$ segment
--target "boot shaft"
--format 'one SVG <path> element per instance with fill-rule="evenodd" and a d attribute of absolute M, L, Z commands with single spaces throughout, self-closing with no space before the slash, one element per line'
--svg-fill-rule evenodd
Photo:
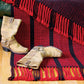
<path fill-rule="evenodd" d="M 19 27 L 21 22 L 21 19 L 15 19 L 12 17 L 3 16 L 3 19 L 1 29 L 1 34 L 3 39 L 3 37 L 6 38 L 10 38 L 17 33 Z"/>
<path fill-rule="evenodd" d="M 3 19 L 1 29 L 1 37 L 2 35 L 1 42 L 2 46 L 5 47 L 9 48 L 9 46 L 11 43 L 12 41 L 13 43 L 14 38 L 15 40 L 14 36 L 17 32 L 20 24 L 21 23 L 21 19 L 14 19 L 13 17 L 3 16 Z"/>

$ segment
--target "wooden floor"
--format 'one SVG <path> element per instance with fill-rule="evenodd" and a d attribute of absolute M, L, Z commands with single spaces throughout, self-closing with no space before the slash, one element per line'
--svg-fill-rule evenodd
<path fill-rule="evenodd" d="M 10 63 L 10 54 L 12 53 L 3 51 L 2 47 L 1 46 L 1 42 L 0 44 L 0 84 L 48 84 L 46 83 L 51 84 L 84 84 L 84 81 L 79 81 L 75 80 L 69 81 L 30 81 L 32 82 L 24 81 L 8 81 L 8 77 L 12 76 L 11 75 L 10 68 L 11 70 Z"/>

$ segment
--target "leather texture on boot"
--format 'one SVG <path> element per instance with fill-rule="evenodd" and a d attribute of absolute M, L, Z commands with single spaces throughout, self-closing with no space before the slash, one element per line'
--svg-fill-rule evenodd
<path fill-rule="evenodd" d="M 62 55 L 62 51 L 59 49 L 51 46 L 45 47 L 39 46 L 35 46 L 34 48 L 29 51 L 31 52 L 27 52 L 29 53 L 17 62 L 17 65 L 20 66 L 26 67 L 34 69 L 39 69 L 39 67 L 41 63 L 43 60 L 43 58 L 48 57 L 61 57 Z"/>
<path fill-rule="evenodd" d="M 3 19 L 1 29 L 1 36 L 2 34 L 1 43 L 2 47 L 4 47 L 10 50 L 15 53 L 21 54 L 29 52 L 28 51 L 28 49 L 19 44 L 16 40 L 14 36 L 16 34 L 21 23 L 21 19 L 15 19 L 12 17 L 3 16 Z"/>

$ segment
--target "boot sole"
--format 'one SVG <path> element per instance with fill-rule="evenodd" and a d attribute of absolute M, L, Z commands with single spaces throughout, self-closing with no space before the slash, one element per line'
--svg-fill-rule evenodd
<path fill-rule="evenodd" d="M 9 52 L 11 51 L 7 48 L 3 47 L 2 47 L 4 51 Z"/>
<path fill-rule="evenodd" d="M 27 54 L 29 52 L 25 53 L 16 53 L 9 49 L 5 47 L 2 47 L 4 51 L 8 52 L 12 52 L 16 54 Z"/>

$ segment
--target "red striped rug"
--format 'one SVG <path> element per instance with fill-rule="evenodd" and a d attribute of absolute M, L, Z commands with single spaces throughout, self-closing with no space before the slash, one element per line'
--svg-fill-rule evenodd
<path fill-rule="evenodd" d="M 31 2 L 29 2 L 26 0 L 14 0 L 12 3 L 11 0 L 8 2 L 8 0 L 4 0 L 9 3 L 9 2 L 13 4 L 14 8 L 11 6 L 12 8 L 11 13 L 15 18 L 19 18 L 22 19 L 22 22 L 20 27 L 18 31 L 16 36 L 15 36 L 18 42 L 24 46 L 29 48 L 29 50 L 35 46 L 41 45 L 46 46 L 50 46 L 48 45 L 54 46 L 62 50 L 63 52 L 63 56 L 60 58 L 45 58 L 41 64 L 39 69 L 38 70 L 34 70 L 22 67 L 17 67 L 16 62 L 25 55 L 22 55 L 11 53 L 11 77 L 9 77 L 9 80 L 25 80 L 27 81 L 38 80 L 42 81 L 47 80 L 83 80 L 84 78 L 84 29 L 83 25 L 84 26 L 82 18 L 84 13 L 83 14 L 82 9 L 83 5 L 81 3 L 80 7 L 78 6 L 76 2 L 75 8 L 74 5 L 75 3 L 72 4 L 67 2 L 66 1 L 65 6 L 62 2 L 59 8 L 59 3 L 57 2 L 54 4 L 48 0 L 28 0 Z M 68 13 L 67 11 L 67 7 L 69 8 Z M 77 15 L 78 13 L 80 18 L 79 19 Z M 79 10 L 81 13 L 79 15 Z M 55 9 L 54 7 L 56 7 L 56 11 Z M 76 12 L 75 10 L 76 8 Z M 63 7 L 65 8 L 62 8 Z"/>

